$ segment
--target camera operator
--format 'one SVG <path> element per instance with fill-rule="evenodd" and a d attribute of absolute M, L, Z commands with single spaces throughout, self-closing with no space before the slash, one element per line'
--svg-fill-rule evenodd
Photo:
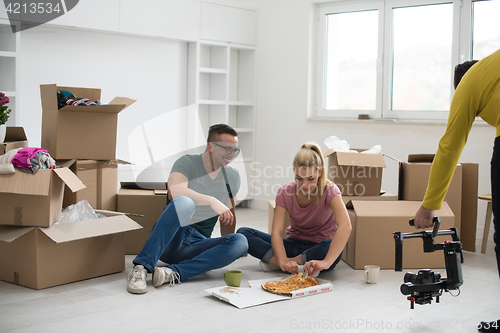
<path fill-rule="evenodd" d="M 456 166 L 465 145 L 474 120 L 478 116 L 490 125 L 496 127 L 496 135 L 491 163 L 491 189 L 495 231 L 494 236 L 497 263 L 500 275 L 500 214 L 500 192 L 500 49 L 489 56 L 479 61 L 468 61 L 455 66 L 454 85 L 456 90 L 451 103 L 446 131 L 440 141 L 431 169 L 427 190 L 422 205 L 414 217 L 416 228 L 428 228 L 433 226 L 433 211 L 440 209 L 448 188 Z M 478 328 L 480 332 L 500 332 L 500 320 L 492 322 L 481 322 Z"/>

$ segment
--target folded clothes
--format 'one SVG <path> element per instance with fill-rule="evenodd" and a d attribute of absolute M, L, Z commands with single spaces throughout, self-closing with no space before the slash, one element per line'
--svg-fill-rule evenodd
<path fill-rule="evenodd" d="M 71 98 L 73 99 L 68 99 L 66 102 L 67 105 L 82 106 L 91 106 L 98 105 L 97 103 L 86 98 Z"/>
<path fill-rule="evenodd" d="M 28 147 L 19 149 L 15 155 L 12 159 L 12 165 L 21 171 L 34 174 L 38 169 L 46 167 L 49 168 L 55 168 L 55 162 L 49 154 L 48 151 L 41 148 Z"/>

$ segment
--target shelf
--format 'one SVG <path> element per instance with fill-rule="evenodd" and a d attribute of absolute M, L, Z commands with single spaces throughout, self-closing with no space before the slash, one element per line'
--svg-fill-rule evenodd
<path fill-rule="evenodd" d="M 218 45 L 207 44 L 201 43 L 200 46 L 200 68 L 224 69 L 225 71 L 227 68 L 227 47 Z"/>
<path fill-rule="evenodd" d="M 226 95 L 227 75 L 219 73 L 203 73 L 199 72 L 199 100 L 226 100 L 227 96 Z"/>
<path fill-rule="evenodd" d="M 225 105 L 226 103 L 226 101 L 222 100 L 199 100 L 198 103 L 200 105 Z"/>
<path fill-rule="evenodd" d="M 244 129 L 247 131 L 253 131 L 254 125 L 254 106 L 242 106 L 230 105 L 228 109 L 228 124 L 236 128 Z"/>
<path fill-rule="evenodd" d="M 211 68 L 207 68 L 203 67 L 199 69 L 200 74 L 201 73 L 205 73 L 222 74 L 227 74 L 227 70 L 225 69 Z"/>
<path fill-rule="evenodd" d="M 0 57 L 0 74 L 1 72 L 0 81 L 0 91 L 11 91 L 11 92 L 15 91 L 16 81 L 16 58 L 10 57 Z"/>
<path fill-rule="evenodd" d="M 251 101 L 228 101 L 228 105 L 235 106 L 254 106 L 254 103 Z"/>
<path fill-rule="evenodd" d="M 253 133 L 253 128 L 242 128 L 234 127 L 235 130 L 239 133 Z"/>
<path fill-rule="evenodd" d="M 12 33 L 12 30 L 10 24 L 0 24 L 0 49 L 1 53 L 7 52 L 8 54 L 13 53 L 15 57 L 16 47 L 16 34 Z M 1 55 L 4 56 L 10 56 L 8 55 Z"/>
<path fill-rule="evenodd" d="M 229 80 L 229 100 L 231 101 L 248 103 L 250 101 L 254 101 L 255 69 L 255 54 L 254 50 L 240 49 L 231 48 L 230 53 Z"/>
<path fill-rule="evenodd" d="M 0 57 L 10 57 L 15 58 L 16 56 L 16 52 L 6 51 L 0 51 Z"/>

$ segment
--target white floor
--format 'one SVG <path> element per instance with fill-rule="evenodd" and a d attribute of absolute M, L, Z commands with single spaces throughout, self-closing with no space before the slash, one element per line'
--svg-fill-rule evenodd
<path fill-rule="evenodd" d="M 126 270 L 120 273 L 38 291 L 0 281 L 0 332 L 179 332 L 388 332 L 477 332 L 476 325 L 482 320 L 496 320 L 500 318 L 500 286 L 492 242 L 488 243 L 487 254 L 465 252 L 463 266 L 464 284 L 458 297 L 453 297 L 447 293 L 442 296 L 440 302 L 429 305 L 415 305 L 415 310 L 410 310 L 409 303 L 399 290 L 405 272 L 381 271 L 379 284 L 365 284 L 362 271 L 353 269 L 342 261 L 332 272 L 321 274 L 321 278 L 331 280 L 334 286 L 332 292 L 243 309 L 239 309 L 206 293 L 205 289 L 223 285 L 222 273 L 227 269 L 239 269 L 243 271 L 243 286 L 249 280 L 266 278 L 271 273 L 262 272 L 257 260 L 251 257 L 241 258 L 226 268 L 212 271 L 192 279 L 172 288 L 165 286 L 154 288 L 149 280 L 149 292 L 144 295 L 131 295 L 126 290 L 126 276 L 131 268 L 133 256 L 126 256 Z M 238 224 L 267 230 L 267 211 L 240 207 L 237 212 Z M 444 277 L 446 272 L 438 270 Z"/>

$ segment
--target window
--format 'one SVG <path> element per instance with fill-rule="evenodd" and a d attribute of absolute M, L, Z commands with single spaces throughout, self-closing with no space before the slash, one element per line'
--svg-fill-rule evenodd
<path fill-rule="evenodd" d="M 384 1 L 344 1 L 317 5 L 317 29 L 316 90 L 315 115 L 320 117 L 357 118 L 359 114 L 367 114 L 374 119 L 413 119 L 432 120 L 447 119 L 449 107 L 454 92 L 453 83 L 453 70 L 457 64 L 473 58 L 480 59 L 500 48 L 500 31 L 491 28 L 496 20 L 494 13 L 500 12 L 500 0 L 388 0 Z"/>
<path fill-rule="evenodd" d="M 481 59 L 489 55 L 500 48 L 500 30 L 494 28 L 494 22 L 497 22 L 500 11 L 500 1 L 474 1 L 472 4 L 472 53 L 472 59 Z"/>
<path fill-rule="evenodd" d="M 325 68 L 326 74 L 324 96 L 324 107 L 328 110 L 374 110 L 376 106 L 377 64 L 377 29 L 378 13 L 374 10 L 365 11 L 328 14 L 326 18 L 326 59 Z M 358 80 L 359 77 L 364 77 L 362 81 Z"/>

